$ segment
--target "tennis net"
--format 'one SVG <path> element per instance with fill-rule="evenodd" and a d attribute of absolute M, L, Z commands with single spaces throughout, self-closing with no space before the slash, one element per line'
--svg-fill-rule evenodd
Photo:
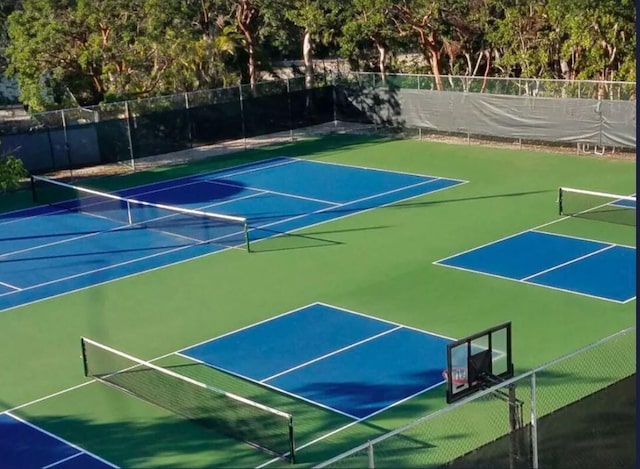
<path fill-rule="evenodd" d="M 124 353 L 84 337 L 81 340 L 85 376 L 91 377 L 150 403 L 156 405 L 207 428 L 247 443 L 268 453 L 295 462 L 295 451 L 293 417 L 289 414 L 224 391 Z"/>
<path fill-rule="evenodd" d="M 636 226 L 636 196 L 625 196 L 585 190 L 570 188 L 560 187 L 558 195 L 559 211 L 559 215 L 585 218 L 632 226 Z"/>
<path fill-rule="evenodd" d="M 123 225 L 147 228 L 197 243 L 207 242 L 233 248 L 243 247 L 250 251 L 247 219 L 241 217 L 188 209 L 129 198 L 78 186 L 39 176 L 31 175 L 32 194 L 34 202 L 51 205 L 67 210 L 114 221 Z"/>

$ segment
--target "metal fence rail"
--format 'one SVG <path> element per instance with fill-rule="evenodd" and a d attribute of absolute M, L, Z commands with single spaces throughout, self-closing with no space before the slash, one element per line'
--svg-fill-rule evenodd
<path fill-rule="evenodd" d="M 468 76 L 441 75 L 442 91 L 482 93 L 503 95 L 560 98 L 627 100 L 636 100 L 636 82 L 584 80 L 574 80 L 523 78 Z M 406 89 L 429 90 L 437 90 L 436 76 L 427 74 L 387 74 L 383 76 L 379 73 L 369 72 L 346 72 L 341 75 L 343 80 L 357 81 L 362 84 L 372 87 L 393 87 Z"/>
<path fill-rule="evenodd" d="M 423 417 L 405 426 L 373 439 L 316 466 L 317 468 L 332 467 L 444 467 L 504 467 L 538 467 L 554 467 L 558 444 L 549 445 L 549 440 L 557 441 L 557 433 L 552 431 L 546 419 L 580 401 L 596 394 L 636 373 L 636 328 L 632 327 L 502 383 L 494 388 L 483 390 L 466 399 Z M 475 454 L 479 449 L 504 439 L 502 453 L 494 451 L 488 461 Z M 596 438 L 588 441 L 592 448 L 606 450 L 610 440 Z M 504 399 L 510 390 L 515 399 Z M 513 422 L 517 411 L 521 420 Z M 565 424 L 572 424 L 564 417 Z M 589 438 L 581 433 L 580 438 Z"/>

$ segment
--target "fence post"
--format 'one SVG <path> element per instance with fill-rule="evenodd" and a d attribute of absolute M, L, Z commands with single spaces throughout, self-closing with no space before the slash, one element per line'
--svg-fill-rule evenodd
<path fill-rule="evenodd" d="M 288 107 L 289 120 L 290 134 L 290 140 L 293 141 L 294 139 L 293 121 L 293 117 L 291 105 L 290 86 L 290 81 L 288 77 L 284 80 L 286 80 L 287 101 Z"/>
<path fill-rule="evenodd" d="M 61 110 L 61 117 L 63 129 L 64 143 L 65 152 L 67 160 L 69 167 L 69 174 L 72 181 L 73 179 L 73 165 L 68 138 L 66 120 L 64 110 Z"/>
<path fill-rule="evenodd" d="M 193 149 L 192 127 L 191 123 L 191 119 L 189 109 L 189 101 L 188 92 L 184 92 L 185 108 L 185 113 L 187 121 L 188 138 L 189 142 L 189 147 Z"/>
<path fill-rule="evenodd" d="M 333 113 L 334 127 L 337 127 L 338 123 L 337 116 L 337 103 L 336 105 L 337 97 L 336 86 L 335 73 L 331 72 L 332 87 L 333 109 Z"/>
<path fill-rule="evenodd" d="M 536 379 L 536 374 L 534 371 L 531 376 L 531 440 L 532 462 L 532 469 L 538 469 L 538 450 L 537 427 L 537 402 Z"/>
<path fill-rule="evenodd" d="M 128 101 L 125 101 L 125 112 L 127 124 L 127 131 L 128 143 L 130 155 L 130 159 L 132 170 L 135 171 L 135 163 L 133 147 L 132 139 L 131 124 L 131 116 Z"/>
<path fill-rule="evenodd" d="M 370 440 L 369 442 L 368 440 L 367 456 L 368 454 L 368 468 L 370 469 L 374 469 L 375 467 L 374 449 L 373 445 Z"/>
<path fill-rule="evenodd" d="M 242 85 L 240 82 L 238 86 L 239 88 L 239 100 L 241 115 L 241 123 L 242 131 L 241 129 L 244 146 L 244 150 L 248 149 L 247 148 L 246 131 L 245 118 L 243 100 Z"/>

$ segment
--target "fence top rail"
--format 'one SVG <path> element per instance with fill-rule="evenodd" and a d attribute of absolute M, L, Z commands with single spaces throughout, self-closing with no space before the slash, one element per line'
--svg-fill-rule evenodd
<path fill-rule="evenodd" d="M 580 83 L 589 84 L 608 84 L 631 85 L 636 86 L 637 82 L 629 81 L 601 80 L 556 79 L 552 78 L 520 77 L 521 78 L 510 77 L 487 76 L 486 80 L 498 80 L 512 82 L 532 81 L 537 82 L 576 84 Z M 484 80 L 485 76 L 477 75 L 470 76 L 468 75 L 456 75 L 440 74 L 441 79 L 455 79 L 470 80 L 479 79 Z M 386 76 L 426 77 L 434 77 L 437 75 L 422 73 L 386 73 Z M 380 72 L 350 71 L 347 74 L 360 75 L 380 75 Z"/>
<path fill-rule="evenodd" d="M 470 402 L 481 398 L 497 390 L 510 385 L 528 377 L 549 367 L 592 349 L 626 334 L 631 333 L 635 334 L 636 325 L 618 332 L 546 363 L 526 372 L 502 382 L 498 385 L 487 389 L 482 390 L 468 397 L 420 418 L 403 426 L 368 441 L 358 446 L 340 454 L 313 467 L 314 468 L 323 468 L 359 452 L 363 451 L 369 447 L 414 427 L 415 426 L 444 414 Z"/>

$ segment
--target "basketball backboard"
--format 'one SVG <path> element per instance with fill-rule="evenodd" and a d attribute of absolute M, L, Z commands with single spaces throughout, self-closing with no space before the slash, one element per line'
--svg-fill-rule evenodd
<path fill-rule="evenodd" d="M 507 322 L 458 340 L 447 345 L 447 369 L 442 373 L 447 381 L 447 402 L 452 403 L 500 381 L 513 377 L 514 372 L 511 348 L 511 323 Z"/>

